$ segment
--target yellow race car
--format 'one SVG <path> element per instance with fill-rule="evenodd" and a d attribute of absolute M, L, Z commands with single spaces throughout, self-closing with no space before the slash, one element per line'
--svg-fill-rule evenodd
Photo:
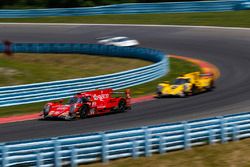
<path fill-rule="evenodd" d="M 161 83 L 159 83 L 157 88 L 157 92 L 156 92 L 158 97 L 167 96 L 175 96 L 184 97 L 195 94 L 201 92 L 211 90 L 214 88 L 214 79 L 213 74 L 209 73 L 210 74 L 202 74 L 199 72 L 192 72 L 176 78 L 171 85 L 168 81 Z"/>

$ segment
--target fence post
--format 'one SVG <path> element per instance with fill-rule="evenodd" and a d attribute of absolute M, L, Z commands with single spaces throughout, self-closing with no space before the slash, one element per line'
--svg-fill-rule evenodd
<path fill-rule="evenodd" d="M 161 154 L 165 153 L 165 144 L 164 146 L 165 142 L 163 135 L 160 135 L 159 140 L 159 153 Z"/>
<path fill-rule="evenodd" d="M 138 158 L 138 154 L 137 151 L 138 153 L 137 145 L 138 147 L 137 141 L 134 140 L 132 143 L 132 157 L 135 158 L 133 159 Z"/>
<path fill-rule="evenodd" d="M 218 117 L 218 118 L 220 122 L 221 134 L 221 143 L 226 143 L 227 141 L 226 131 L 225 126 L 225 120 L 223 116 L 222 116 Z"/>
<path fill-rule="evenodd" d="M 43 164 L 43 159 L 41 154 L 38 150 L 37 154 L 36 165 L 36 167 L 41 167 Z"/>
<path fill-rule="evenodd" d="M 57 138 L 53 138 L 54 146 L 54 153 L 55 153 L 54 157 L 55 155 L 54 159 L 55 167 L 60 167 L 61 166 L 60 151 L 60 143 Z"/>
<path fill-rule="evenodd" d="M 108 145 L 107 139 L 108 139 L 105 133 L 101 133 L 102 141 L 102 162 L 104 163 L 108 163 L 109 159 L 108 158 L 108 149 L 107 145 Z"/>
<path fill-rule="evenodd" d="M 7 167 L 8 165 L 8 158 L 7 160 L 8 156 L 8 151 L 7 147 L 3 144 L 1 145 L 2 157 L 2 167 Z"/>
<path fill-rule="evenodd" d="M 211 144 L 215 144 L 214 143 L 215 136 L 214 137 L 215 133 L 214 135 L 214 131 L 215 130 L 211 129 L 209 131 L 209 142 L 210 146 Z"/>
<path fill-rule="evenodd" d="M 39 50 L 40 45 L 39 47 L 39 45 L 35 45 L 36 53 L 39 53 L 40 48 Z"/>
<path fill-rule="evenodd" d="M 190 149 L 190 144 L 189 129 L 190 127 L 186 121 L 182 122 L 184 130 L 184 148 L 186 149 Z"/>
<path fill-rule="evenodd" d="M 144 133 L 145 147 L 145 155 L 146 157 L 151 156 L 151 148 L 150 137 L 150 133 L 151 133 L 148 129 L 147 127 L 143 127 Z"/>
<path fill-rule="evenodd" d="M 77 151 L 74 147 L 74 145 L 71 149 L 71 167 L 77 167 Z"/>
<path fill-rule="evenodd" d="M 238 137 L 238 132 L 239 130 L 236 124 L 235 126 L 234 124 L 233 129 L 233 141 L 238 141 L 239 140 Z"/>

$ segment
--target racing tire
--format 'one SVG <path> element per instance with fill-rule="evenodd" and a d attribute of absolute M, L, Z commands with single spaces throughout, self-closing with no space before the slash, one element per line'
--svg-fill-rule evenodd
<path fill-rule="evenodd" d="M 163 96 L 161 92 L 157 92 L 157 94 L 156 98 L 162 98 L 162 96 Z"/>
<path fill-rule="evenodd" d="M 83 119 L 87 117 L 89 110 L 89 106 L 87 105 L 83 105 L 81 109 L 79 115 L 80 113 L 80 118 Z"/>
<path fill-rule="evenodd" d="M 196 86 L 192 86 L 191 93 L 191 95 L 194 95 L 198 93 L 198 90 Z"/>
<path fill-rule="evenodd" d="M 118 112 L 125 112 L 126 110 L 126 101 L 124 100 L 120 100 L 118 104 Z"/>
<path fill-rule="evenodd" d="M 185 92 L 184 91 L 181 95 L 180 93 L 180 97 L 183 98 L 187 97 L 189 95 Z"/>
<path fill-rule="evenodd" d="M 207 87 L 207 91 L 212 91 L 214 87 L 214 83 L 215 82 L 211 81 L 208 88 Z"/>

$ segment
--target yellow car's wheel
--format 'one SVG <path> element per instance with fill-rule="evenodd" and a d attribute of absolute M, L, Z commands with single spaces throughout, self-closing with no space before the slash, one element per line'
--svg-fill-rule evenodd
<path fill-rule="evenodd" d="M 199 92 L 196 86 L 192 86 L 191 93 L 191 95 L 197 94 Z"/>
<path fill-rule="evenodd" d="M 211 91 L 214 87 L 214 83 L 215 82 L 211 81 L 207 89 L 209 91 Z"/>
<path fill-rule="evenodd" d="M 155 93 L 157 94 L 157 98 L 161 98 L 162 97 L 162 93 L 160 92 Z"/>
<path fill-rule="evenodd" d="M 186 92 L 182 92 L 179 96 L 183 98 L 187 97 L 189 94 Z"/>

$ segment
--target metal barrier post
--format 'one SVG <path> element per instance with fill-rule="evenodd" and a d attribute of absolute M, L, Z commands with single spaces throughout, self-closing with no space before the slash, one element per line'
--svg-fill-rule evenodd
<path fill-rule="evenodd" d="M 7 160 L 8 156 L 8 151 L 7 147 L 3 144 L 1 147 L 2 153 L 2 167 L 7 167 L 8 165 L 8 158 Z"/>
<path fill-rule="evenodd" d="M 190 144 L 189 129 L 190 127 L 186 121 L 182 122 L 184 130 L 184 148 L 186 149 L 190 149 Z"/>
<path fill-rule="evenodd" d="M 43 160 L 42 156 L 40 152 L 37 152 L 36 166 L 37 167 L 41 167 L 43 164 Z"/>
<path fill-rule="evenodd" d="M 238 130 L 239 130 L 236 124 L 235 126 L 234 124 L 233 129 L 233 141 L 238 141 L 239 140 L 238 137 Z"/>
<path fill-rule="evenodd" d="M 164 138 L 161 134 L 160 136 L 159 141 L 159 153 L 161 154 L 165 153 L 165 148 L 164 143 L 165 145 L 164 141 L 165 143 Z"/>
<path fill-rule="evenodd" d="M 39 45 L 35 45 L 36 54 L 37 53 L 39 53 L 40 49 Z"/>
<path fill-rule="evenodd" d="M 221 143 L 226 143 L 227 141 L 226 131 L 225 126 L 225 121 L 224 117 L 221 116 L 219 117 L 218 118 L 220 122 L 221 134 Z"/>
<path fill-rule="evenodd" d="M 215 144 L 214 143 L 215 136 L 213 135 L 215 135 L 213 129 L 210 129 L 209 132 L 209 142 L 210 146 L 211 144 Z"/>
<path fill-rule="evenodd" d="M 55 155 L 54 159 L 55 167 L 61 167 L 61 163 L 60 152 L 60 143 L 57 138 L 53 138 L 54 144 L 54 150 L 55 154 L 54 157 Z"/>
<path fill-rule="evenodd" d="M 77 167 L 77 151 L 73 146 L 71 149 L 71 167 Z"/>
<path fill-rule="evenodd" d="M 137 147 L 138 145 L 136 141 L 133 141 L 132 144 L 132 157 L 135 158 L 133 159 L 138 158 L 138 155 L 137 150 L 138 152 Z"/>
<path fill-rule="evenodd" d="M 147 127 L 143 127 L 144 131 L 144 135 L 145 139 L 144 138 L 145 142 L 145 155 L 146 157 L 151 156 L 151 149 L 150 136 L 151 132 L 149 131 Z"/>
<path fill-rule="evenodd" d="M 107 163 L 109 161 L 108 156 L 108 149 L 107 144 L 108 146 L 107 139 L 108 139 L 105 133 L 101 133 L 102 139 L 102 161 L 103 163 Z"/>

